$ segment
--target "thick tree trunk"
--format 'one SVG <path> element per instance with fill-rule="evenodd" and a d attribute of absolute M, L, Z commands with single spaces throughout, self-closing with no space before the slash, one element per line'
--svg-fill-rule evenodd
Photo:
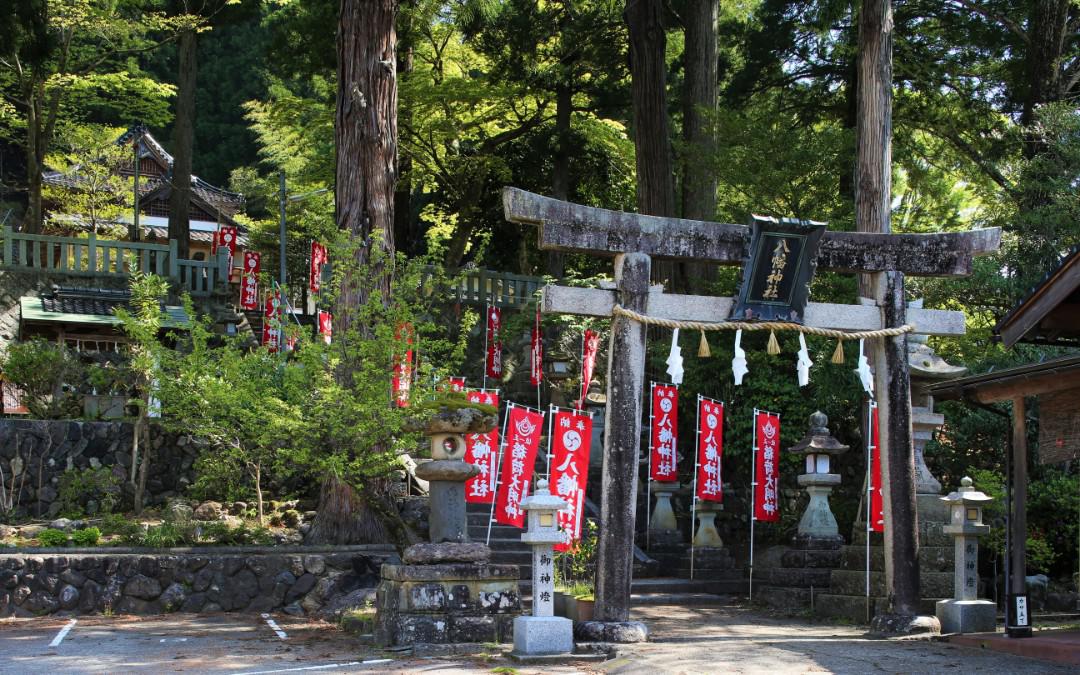
<path fill-rule="evenodd" d="M 701 157 L 712 152 L 714 143 L 707 114 L 715 109 L 717 100 L 717 36 L 718 0 L 688 0 L 685 12 L 685 47 L 684 54 L 686 78 L 683 105 L 683 139 L 687 147 L 682 158 L 682 217 L 699 220 L 713 220 L 716 209 L 716 179 L 709 162 L 701 162 Z"/>
<path fill-rule="evenodd" d="M 172 146 L 174 160 L 172 168 L 168 234 L 170 239 L 176 239 L 179 258 L 189 258 L 190 218 L 192 159 L 194 141 L 193 132 L 197 78 L 197 38 L 193 29 L 181 33 L 178 40 L 178 58 L 177 101 Z"/>
<path fill-rule="evenodd" d="M 888 485 L 884 501 L 886 528 L 885 536 L 886 578 L 891 615 L 913 617 L 919 612 L 920 588 L 914 458 L 910 406 L 910 379 L 905 335 L 887 339 L 873 347 L 875 387 L 883 429 L 880 439 L 883 460 L 884 484 Z M 856 193 L 856 230 L 864 232 L 890 233 L 893 18 L 890 0 L 864 0 L 860 15 L 859 40 Z M 860 294 L 874 298 L 882 308 L 886 326 L 899 326 L 906 320 L 903 273 L 886 272 L 860 276 Z M 897 624 L 876 624 L 890 629 Z"/>
<path fill-rule="evenodd" d="M 1024 98 L 1021 124 L 1028 125 L 1034 123 L 1036 109 L 1040 104 L 1061 100 L 1061 61 L 1066 44 L 1065 37 L 1072 0 L 1035 0 L 1031 5 L 1027 34 L 1029 41 L 1026 58 L 1027 88 Z M 1025 143 L 1025 156 L 1032 157 L 1039 153 L 1041 148 L 1032 146 Z"/>
<path fill-rule="evenodd" d="M 27 148 L 26 157 L 28 200 L 28 207 L 24 220 L 23 231 L 30 233 L 41 233 L 43 228 L 42 185 L 42 172 L 44 168 L 45 142 L 42 125 L 43 125 L 41 102 L 44 94 L 39 85 L 36 83 L 31 85 L 34 89 L 29 98 L 29 106 L 27 122 Z"/>
<path fill-rule="evenodd" d="M 682 218 L 711 221 L 716 217 L 716 198 L 717 182 L 711 163 L 701 158 L 711 156 L 715 150 L 709 113 L 715 110 L 717 102 L 717 40 L 718 0 L 688 0 L 684 13 L 685 37 L 684 61 L 686 78 L 683 95 L 683 140 L 685 145 L 681 160 L 682 178 Z M 704 263 L 680 263 L 679 278 L 685 281 L 686 290 L 700 294 L 716 276 L 716 266 Z"/>
<path fill-rule="evenodd" d="M 552 198 L 568 201 L 570 196 L 570 174 L 572 103 L 573 89 L 566 83 L 560 83 L 556 88 L 556 97 L 555 144 L 552 163 Z M 546 254 L 546 274 L 560 279 L 565 273 L 565 253 L 549 250 Z"/>
<path fill-rule="evenodd" d="M 348 233 L 355 246 L 354 254 L 356 267 L 363 269 L 371 265 L 369 278 L 361 279 L 354 273 L 345 275 L 337 302 L 335 334 L 344 335 L 352 323 L 356 308 L 364 305 L 372 291 L 388 298 L 392 276 L 394 208 L 394 192 L 396 180 L 397 117 L 396 36 L 394 23 L 398 6 L 397 0 L 340 0 L 337 43 L 338 71 L 335 135 L 337 158 L 335 195 L 337 225 Z"/>
<path fill-rule="evenodd" d="M 665 51 L 666 37 L 663 21 L 664 6 L 662 0 L 628 0 L 625 11 L 625 16 L 629 31 L 633 134 L 636 152 L 637 192 L 637 208 L 640 213 L 661 216 L 675 216 L 674 177 L 667 104 Z"/>

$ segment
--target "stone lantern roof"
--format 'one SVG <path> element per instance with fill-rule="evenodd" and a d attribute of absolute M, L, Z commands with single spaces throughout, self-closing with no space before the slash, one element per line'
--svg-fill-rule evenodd
<path fill-rule="evenodd" d="M 818 454 L 839 455 L 849 450 L 850 446 L 841 443 L 832 436 L 827 426 L 828 422 L 827 416 L 819 410 L 810 415 L 810 428 L 804 438 L 787 450 L 795 454 Z"/>

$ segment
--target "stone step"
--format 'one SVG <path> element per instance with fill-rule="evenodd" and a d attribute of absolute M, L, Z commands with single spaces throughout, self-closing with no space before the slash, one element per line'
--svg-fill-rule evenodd
<path fill-rule="evenodd" d="M 920 569 L 925 571 L 942 572 L 951 572 L 953 568 L 953 557 L 954 549 L 950 547 L 939 547 L 921 546 L 919 552 Z M 839 569 L 853 570 L 858 569 L 865 569 L 866 561 L 866 547 L 847 546 L 841 549 L 841 562 Z M 870 565 L 872 571 L 884 571 L 884 548 L 871 546 L 870 551 Z"/>
<path fill-rule="evenodd" d="M 829 589 L 832 570 L 819 568 L 755 568 L 754 573 L 755 584 L 760 583 L 778 587 L 801 588 L 808 588 L 812 586 L 818 589 Z"/>
<path fill-rule="evenodd" d="M 849 620 L 861 624 L 866 625 L 866 600 L 865 595 L 841 595 L 829 593 L 814 596 L 813 616 L 819 618 L 837 618 Z M 872 596 L 871 601 L 871 616 L 886 612 L 888 607 L 887 598 L 880 596 Z M 936 602 L 942 598 L 923 598 L 919 604 L 919 613 L 927 615 L 934 615 Z"/>
<path fill-rule="evenodd" d="M 920 546 L 930 546 L 953 547 L 953 537 L 944 533 L 941 522 L 926 522 L 920 521 L 919 528 L 919 538 Z M 867 533 L 861 527 L 854 532 L 851 545 L 865 547 Z M 883 547 L 883 534 L 877 533 L 871 533 L 871 546 Z"/>
<path fill-rule="evenodd" d="M 865 571 L 846 570 L 834 570 L 831 576 L 829 585 L 830 593 L 841 595 L 864 596 L 866 579 Z M 954 575 L 950 572 L 925 572 L 920 573 L 921 587 L 921 592 L 924 597 L 951 597 L 953 593 Z M 884 594 L 884 573 L 871 571 L 870 576 L 872 594 Z"/>

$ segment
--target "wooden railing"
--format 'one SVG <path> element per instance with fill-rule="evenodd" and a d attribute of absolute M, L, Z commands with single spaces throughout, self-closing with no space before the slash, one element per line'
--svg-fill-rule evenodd
<path fill-rule="evenodd" d="M 543 278 L 480 269 L 478 270 L 464 270 L 459 283 L 450 288 L 454 300 L 463 304 L 482 305 L 489 303 L 500 307 L 521 308 L 535 300 L 536 292 L 545 285 Z"/>
<path fill-rule="evenodd" d="M 209 296 L 217 285 L 228 281 L 227 253 L 223 250 L 215 257 L 207 261 L 179 260 L 175 239 L 166 244 L 143 243 L 112 240 L 99 240 L 94 233 L 85 238 L 30 234 L 14 231 L 7 225 L 3 230 L 2 260 L 0 269 L 23 272 L 52 273 L 75 276 L 100 277 L 126 277 L 137 271 L 165 276 L 179 283 L 180 289 L 194 296 Z"/>

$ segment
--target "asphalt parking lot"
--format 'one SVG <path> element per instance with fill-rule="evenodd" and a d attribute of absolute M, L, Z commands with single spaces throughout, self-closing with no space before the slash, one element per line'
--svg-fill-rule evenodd
<path fill-rule="evenodd" d="M 405 665 L 361 645 L 359 638 L 328 625 L 283 615 L 173 615 L 149 618 L 128 616 L 30 619 L 0 622 L 0 673 L 102 673 L 185 672 L 216 673 L 355 672 L 392 670 Z"/>

